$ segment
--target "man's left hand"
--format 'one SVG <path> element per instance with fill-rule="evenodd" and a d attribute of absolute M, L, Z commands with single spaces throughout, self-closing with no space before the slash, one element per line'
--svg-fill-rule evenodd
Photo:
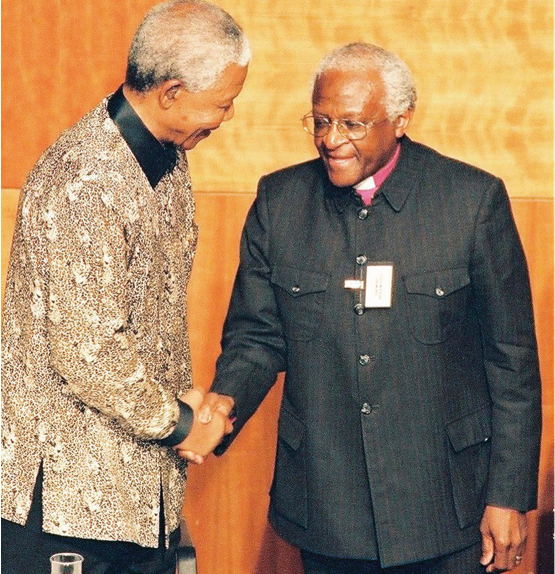
<path fill-rule="evenodd" d="M 509 571 L 520 565 L 525 550 L 527 534 L 526 515 L 522 512 L 513 509 L 490 506 L 486 506 L 480 527 L 482 538 L 482 555 L 480 561 L 488 573 Z"/>

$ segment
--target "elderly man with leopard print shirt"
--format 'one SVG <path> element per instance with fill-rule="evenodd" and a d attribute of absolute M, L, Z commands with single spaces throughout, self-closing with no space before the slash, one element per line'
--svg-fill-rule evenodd
<path fill-rule="evenodd" d="M 232 17 L 215 5 L 187 0 L 172 0 L 154 7 L 144 18 L 131 44 L 125 84 L 66 132 L 44 153 L 27 179 L 21 193 L 5 295 L 2 347 L 2 541 L 3 573 L 47 572 L 49 555 L 65 550 L 83 554 L 89 571 L 114 572 L 174 573 L 187 458 L 200 462 L 231 428 L 225 413 L 220 413 L 206 426 L 193 415 L 202 398 L 202 390 L 192 390 L 187 324 L 186 291 L 198 237 L 185 152 L 233 117 L 233 102 L 245 82 L 250 54 L 248 41 Z"/>

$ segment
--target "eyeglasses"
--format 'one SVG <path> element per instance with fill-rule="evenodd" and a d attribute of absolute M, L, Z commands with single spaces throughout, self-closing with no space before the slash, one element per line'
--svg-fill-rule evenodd
<path fill-rule="evenodd" d="M 301 118 L 304 130 L 308 133 L 316 137 L 325 137 L 329 132 L 333 124 L 335 124 L 340 134 L 344 137 L 352 141 L 360 140 L 365 138 L 370 128 L 382 123 L 388 121 L 388 117 L 377 121 L 363 122 L 345 119 L 331 120 L 322 116 L 315 116 L 310 113 Z"/>

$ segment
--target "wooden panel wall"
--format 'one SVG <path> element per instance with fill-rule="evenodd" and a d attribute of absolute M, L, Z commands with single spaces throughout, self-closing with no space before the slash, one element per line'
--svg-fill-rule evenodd
<path fill-rule="evenodd" d="M 370 41 L 399 52 L 414 70 L 419 93 L 416 117 L 408 134 L 415 139 L 501 176 L 507 184 L 531 269 L 544 389 L 544 427 L 540 487 L 540 509 L 532 515 L 530 549 L 518 573 L 552 574 L 553 440 L 553 3 L 549 0 L 353 0 L 348 3 L 331 0 L 218 0 L 243 26 L 251 39 L 254 56 L 245 88 L 237 101 L 236 117 L 190 153 L 201 236 L 189 294 L 193 371 L 197 383 L 209 387 L 219 346 L 219 336 L 237 262 L 239 233 L 261 174 L 314 156 L 311 140 L 301 131 L 299 118 L 309 109 L 309 85 L 316 63 L 330 49 L 351 41 Z M 2 282 L 3 286 L 18 192 L 26 174 L 48 144 L 121 82 L 125 66 L 125 56 L 134 29 L 154 0 L 29 0 L 2 2 Z M 277 415 L 282 383 L 277 384 L 226 456 L 191 470 L 185 509 L 199 553 L 199 574 L 300 574 L 298 554 L 267 528 L 266 516 L 275 449 Z"/>
<path fill-rule="evenodd" d="M 514 197 L 552 197 L 553 165 L 552 95 L 553 91 L 553 2 L 549 0 L 356 0 L 348 2 L 329 0 L 220 0 L 220 5 L 232 12 L 251 38 L 254 55 L 247 84 L 238 100 L 235 119 L 221 128 L 190 155 L 197 189 L 205 191 L 253 191 L 260 174 L 313 156 L 311 138 L 302 131 L 299 118 L 309 110 L 309 84 L 316 64 L 328 50 L 350 41 L 367 40 L 399 52 L 414 70 L 419 92 L 417 115 L 409 133 L 416 139 L 504 177 Z M 41 152 L 56 136 L 121 83 L 127 51 L 134 29 L 153 0 L 29 0 L 2 2 L 2 127 L 2 187 L 18 188 Z"/>

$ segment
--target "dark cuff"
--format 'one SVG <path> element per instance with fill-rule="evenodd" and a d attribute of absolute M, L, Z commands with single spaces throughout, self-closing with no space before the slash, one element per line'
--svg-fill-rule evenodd
<path fill-rule="evenodd" d="M 169 436 L 157 442 L 161 445 L 171 447 L 181 443 L 188 435 L 192 426 L 194 417 L 194 413 L 192 409 L 187 403 L 179 402 L 180 413 L 178 422 L 175 428 Z"/>

